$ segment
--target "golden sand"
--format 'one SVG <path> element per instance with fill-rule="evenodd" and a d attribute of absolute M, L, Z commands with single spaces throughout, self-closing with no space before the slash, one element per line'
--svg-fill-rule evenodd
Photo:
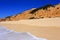
<path fill-rule="evenodd" d="M 38 37 L 48 38 L 46 39 L 50 40 L 60 40 L 60 25 L 59 26 L 55 26 L 51 24 L 51 26 L 43 26 L 43 22 L 42 24 L 39 24 L 42 26 L 34 25 L 27 25 L 30 23 L 27 24 L 27 21 L 26 20 L 21 23 L 17 23 L 12 21 L 10 22 L 0 22 L 0 26 L 5 26 L 9 29 L 11 29 L 18 32 L 29 32 Z M 57 21 L 53 24 L 57 24 L 56 25 L 60 24 L 60 22 L 59 20 L 55 19 Z M 47 21 L 49 25 L 50 23 L 49 21 L 52 19 L 48 20 L 48 18 L 46 22 L 44 18 L 44 20 L 46 23 Z M 42 22 L 41 20 L 37 23 Z M 23 22 L 26 23 L 26 24 L 23 24 Z M 55 22 L 54 21 L 54 19 L 53 21 L 50 22 Z M 18 22 L 20 22 L 19 20 Z M 36 22 L 37 22 L 37 21 L 36 20 Z M 31 21 L 31 23 L 32 23 L 32 22 Z M 34 22 L 33 21 L 33 23 L 34 23 Z M 11 23 L 12 23 L 12 24 L 11 25 Z M 35 24 L 36 24 L 36 23 L 35 22 Z M 26 22 L 25 22 L 25 21 L 26 21 Z"/>

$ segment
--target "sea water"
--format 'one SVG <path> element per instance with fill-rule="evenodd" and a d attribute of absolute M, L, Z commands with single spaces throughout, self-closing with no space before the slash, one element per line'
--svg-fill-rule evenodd
<path fill-rule="evenodd" d="M 48 40 L 44 38 L 39 38 L 35 36 L 28 32 L 16 32 L 12 30 L 10 30 L 4 27 L 0 27 L 0 40 Z"/>

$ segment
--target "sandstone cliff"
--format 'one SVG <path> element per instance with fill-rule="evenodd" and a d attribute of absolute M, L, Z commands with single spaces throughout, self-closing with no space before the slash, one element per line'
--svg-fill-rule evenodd
<path fill-rule="evenodd" d="M 50 5 L 48 5 L 41 7 L 37 8 L 33 8 L 29 10 L 23 12 L 14 16 L 9 16 L 2 19 L 0 19 L 0 21 L 15 21 L 25 19 L 34 19 L 47 18 L 51 18 L 60 17 L 60 4 L 56 5 L 53 6 L 49 4 Z"/>

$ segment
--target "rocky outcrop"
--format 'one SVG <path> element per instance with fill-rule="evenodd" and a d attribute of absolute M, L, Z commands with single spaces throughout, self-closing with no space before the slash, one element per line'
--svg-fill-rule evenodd
<path fill-rule="evenodd" d="M 0 21 L 15 21 L 25 19 L 34 19 L 47 18 L 51 18 L 60 17 L 60 4 L 56 5 L 53 6 L 49 4 L 50 5 L 48 5 L 41 7 L 37 8 L 33 8 L 29 10 L 23 12 L 14 16 L 9 16 L 2 19 L 0 19 Z"/>

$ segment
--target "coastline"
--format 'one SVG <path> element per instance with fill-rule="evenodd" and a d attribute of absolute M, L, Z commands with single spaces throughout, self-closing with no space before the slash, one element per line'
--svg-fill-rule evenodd
<path fill-rule="evenodd" d="M 38 37 L 42 37 L 48 39 L 48 40 L 59 40 L 60 39 L 60 25 L 59 24 L 60 24 L 60 18 L 51 18 L 51 19 L 48 19 L 48 18 L 47 19 L 32 19 L 32 20 L 6 21 L 6 22 L 0 22 L 0 26 L 4 26 L 4 27 L 7 27 L 8 29 L 14 30 L 14 31 L 17 31 L 17 32 L 29 32 Z M 44 24 L 47 23 L 48 26 L 42 24 Z M 40 23 L 41 25 L 39 25 Z M 46 22 L 44 23 L 44 22 Z M 54 24 L 52 25 L 52 24 Z M 48 21 L 47 21 L 48 20 Z M 48 22 L 48 23 L 47 22 Z M 49 24 L 49 25 L 48 25 Z M 55 24 L 55 25 L 54 25 Z"/>

